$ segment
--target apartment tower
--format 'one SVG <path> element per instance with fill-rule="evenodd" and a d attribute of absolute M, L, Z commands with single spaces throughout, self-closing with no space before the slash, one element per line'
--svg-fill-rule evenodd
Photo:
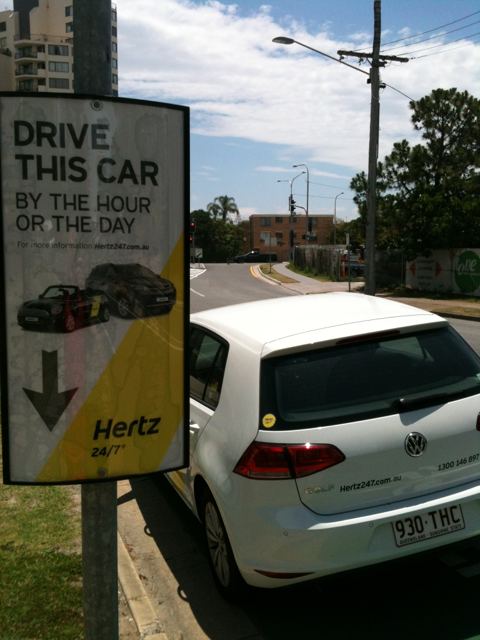
<path fill-rule="evenodd" d="M 0 90 L 7 90 L 45 92 L 51 91 L 69 93 L 74 93 L 74 23 L 73 0 L 14 0 L 14 11 L 0 11 Z M 111 55 L 112 67 L 112 95 L 118 96 L 117 7 L 112 4 Z"/>

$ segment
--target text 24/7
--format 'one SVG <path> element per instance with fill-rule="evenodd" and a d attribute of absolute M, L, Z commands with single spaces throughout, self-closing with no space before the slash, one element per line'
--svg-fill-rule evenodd
<path fill-rule="evenodd" d="M 116 455 L 119 449 L 127 447 L 124 445 L 111 445 L 107 450 L 107 446 L 101 449 L 97 447 L 94 448 L 91 457 L 98 457 L 103 456 L 108 457 L 111 455 L 109 454 Z"/>

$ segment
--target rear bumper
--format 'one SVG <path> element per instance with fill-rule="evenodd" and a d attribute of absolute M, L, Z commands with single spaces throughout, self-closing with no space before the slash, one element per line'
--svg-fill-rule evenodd
<path fill-rule="evenodd" d="M 299 502 L 294 481 L 282 481 L 282 490 L 277 482 L 254 481 L 239 476 L 231 477 L 221 488 L 218 500 L 240 570 L 247 583 L 257 587 L 272 588 L 283 586 L 395 560 L 430 551 L 480 535 L 480 483 L 430 495 L 426 498 L 404 501 L 390 505 L 330 516 L 318 516 Z M 394 520 L 427 513 L 433 509 L 441 509 L 461 503 L 465 525 L 465 529 L 402 547 L 396 547 L 392 526 Z M 256 570 L 281 573 L 305 573 L 309 575 L 290 579 L 272 578 L 259 574 Z"/>

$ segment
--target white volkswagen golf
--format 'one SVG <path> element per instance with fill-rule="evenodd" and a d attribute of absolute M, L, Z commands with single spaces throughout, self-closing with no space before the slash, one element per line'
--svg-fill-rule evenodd
<path fill-rule="evenodd" d="M 234 598 L 246 584 L 270 588 L 296 583 L 433 549 L 480 534 L 480 358 L 442 317 L 406 305 L 360 294 L 336 293 L 240 304 L 194 314 L 191 318 L 190 370 L 191 389 L 190 468 L 168 474 L 169 479 L 204 526 L 214 578 L 224 597 Z"/>

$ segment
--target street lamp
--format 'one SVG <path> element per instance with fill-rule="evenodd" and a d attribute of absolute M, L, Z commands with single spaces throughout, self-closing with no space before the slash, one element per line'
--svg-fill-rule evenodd
<path fill-rule="evenodd" d="M 290 260 L 294 259 L 293 258 L 293 217 L 292 206 L 291 204 L 293 200 L 293 181 L 301 175 L 307 172 L 303 171 L 291 180 L 277 180 L 277 182 L 289 182 L 290 184 L 289 212 L 290 218 Z"/>
<path fill-rule="evenodd" d="M 339 196 L 344 194 L 344 192 L 342 192 L 335 196 L 334 205 L 334 258 L 336 262 L 336 230 L 337 226 L 336 207 L 336 203 L 337 199 Z"/>
<path fill-rule="evenodd" d="M 308 168 L 306 164 L 296 164 L 298 165 L 293 165 L 294 168 L 301 167 L 299 166 L 303 166 L 306 168 L 307 172 L 307 185 L 306 206 L 306 245 L 308 245 L 309 235 L 309 226 L 308 222 L 309 208 L 309 172 Z"/>
<path fill-rule="evenodd" d="M 376 206 L 375 198 L 376 190 L 376 171 L 379 131 L 379 78 L 380 16 L 380 0 L 374 0 L 374 12 L 376 16 L 375 23 L 372 62 L 370 73 L 364 71 L 339 59 L 311 47 L 305 44 L 288 37 L 277 37 L 272 40 L 273 42 L 286 45 L 297 44 L 314 52 L 340 63 L 368 76 L 371 87 L 371 103 L 370 126 L 368 183 L 367 196 L 367 230 L 365 264 L 365 295 L 375 295 L 375 228 Z"/>
<path fill-rule="evenodd" d="M 339 196 L 344 194 L 344 192 L 342 192 L 335 196 L 334 205 L 334 250 L 336 250 L 336 229 L 337 225 L 336 208 L 336 203 L 337 199 Z"/>

